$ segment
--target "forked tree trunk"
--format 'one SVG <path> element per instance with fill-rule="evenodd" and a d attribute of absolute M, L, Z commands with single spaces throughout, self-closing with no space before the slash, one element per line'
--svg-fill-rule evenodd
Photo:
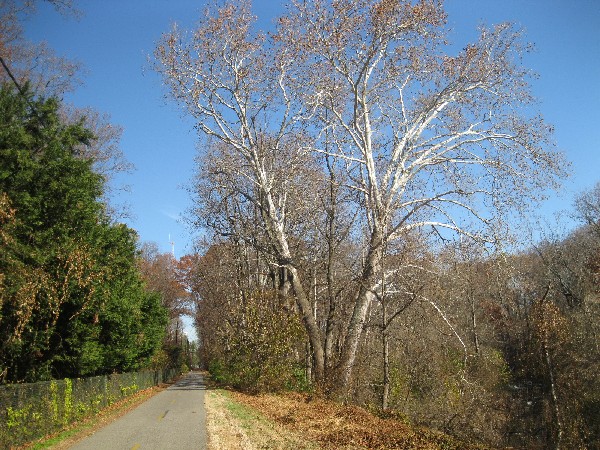
<path fill-rule="evenodd" d="M 272 243 L 276 244 L 277 257 L 280 261 L 280 265 L 288 270 L 291 280 L 291 286 L 295 294 L 296 301 L 312 348 L 314 361 L 314 378 L 317 383 L 322 382 L 324 377 L 324 353 L 322 336 L 316 320 L 313 313 L 312 305 L 305 289 L 297 268 L 294 264 L 284 227 L 279 219 L 276 204 L 268 188 L 269 183 L 265 176 L 264 175 L 256 177 L 261 181 L 260 185 L 263 190 L 261 203 L 267 206 L 261 209 L 261 215 L 266 226 L 267 232 Z"/>

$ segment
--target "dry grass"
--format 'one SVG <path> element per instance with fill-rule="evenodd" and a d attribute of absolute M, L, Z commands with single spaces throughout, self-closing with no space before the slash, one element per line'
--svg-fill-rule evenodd
<path fill-rule="evenodd" d="M 234 450 L 242 450 L 246 448 L 251 448 L 248 438 L 236 419 L 228 412 L 225 405 L 226 399 L 223 394 L 216 391 L 206 392 L 205 399 L 208 446 L 209 450 L 229 449 Z"/>
<path fill-rule="evenodd" d="M 239 448 L 285 449 L 308 448 L 315 449 L 468 449 L 482 448 L 461 443 L 446 435 L 427 429 L 412 427 L 398 420 L 380 418 L 359 407 L 342 405 L 303 394 L 267 395 L 253 396 L 232 392 L 228 394 L 237 404 L 242 405 L 249 411 L 247 419 L 254 425 L 242 427 L 249 442 L 248 446 Z M 259 442 L 254 441 L 256 437 L 260 438 Z"/>
<path fill-rule="evenodd" d="M 305 441 L 303 437 L 291 430 L 287 430 L 268 418 L 253 407 L 242 401 L 238 398 L 239 394 L 221 390 L 207 392 L 205 400 L 207 418 L 208 450 L 220 450 L 224 449 L 243 450 L 274 449 L 285 450 L 289 449 L 308 450 L 313 450 L 321 448 L 317 444 Z"/>

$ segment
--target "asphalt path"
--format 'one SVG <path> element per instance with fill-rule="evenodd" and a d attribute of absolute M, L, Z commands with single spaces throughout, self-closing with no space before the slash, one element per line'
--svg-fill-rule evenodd
<path fill-rule="evenodd" d="M 197 373 L 190 373 L 165 390 L 154 396 L 130 412 L 71 447 L 70 450 L 143 450 L 147 449 L 166 450 L 201 450 L 206 448 L 206 423 L 204 403 L 205 386 L 201 375 Z"/>

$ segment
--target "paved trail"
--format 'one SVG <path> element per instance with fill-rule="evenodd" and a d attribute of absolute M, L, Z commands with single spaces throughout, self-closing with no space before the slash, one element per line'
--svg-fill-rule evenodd
<path fill-rule="evenodd" d="M 204 401 L 205 386 L 201 375 L 192 372 L 164 391 L 151 398 L 132 411 L 71 447 L 71 450 L 171 450 L 202 450 L 206 448 L 206 427 Z"/>

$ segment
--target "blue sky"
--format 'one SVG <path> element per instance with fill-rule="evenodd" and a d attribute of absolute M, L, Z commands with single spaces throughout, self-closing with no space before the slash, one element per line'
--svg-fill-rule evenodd
<path fill-rule="evenodd" d="M 78 20 L 62 17 L 51 8 L 42 5 L 37 14 L 25 23 L 26 34 L 33 41 L 45 40 L 60 55 L 77 60 L 86 67 L 85 84 L 64 99 L 77 106 L 90 106 L 111 116 L 112 122 L 125 128 L 121 146 L 128 160 L 135 164 L 136 170 L 118 181 L 131 186 L 131 192 L 120 196 L 116 202 L 128 202 L 133 217 L 127 223 L 139 232 L 142 241 L 155 241 L 163 252 L 170 251 L 169 234 L 175 243 L 177 258 L 192 250 L 192 233 L 180 220 L 192 203 L 184 188 L 193 176 L 197 137 L 191 121 L 172 103 L 163 99 L 164 90 L 157 75 L 149 69 L 147 59 L 161 35 L 175 21 L 184 28 L 190 28 L 204 8 L 205 0 L 75 0 L 84 15 Z M 525 28 L 528 41 L 535 43 L 537 51 L 526 58 L 525 64 L 541 76 L 533 85 L 534 94 L 540 99 L 544 118 L 555 126 L 558 145 L 572 162 L 573 175 L 559 195 L 553 195 L 540 211 L 551 223 L 553 212 L 570 208 L 574 194 L 592 187 L 600 178 L 600 8 L 599 0 L 446 0 L 449 24 L 454 30 L 451 39 L 459 48 L 476 38 L 476 25 L 512 21 Z M 279 0 L 254 0 L 254 10 L 264 29 L 282 9 Z"/>

